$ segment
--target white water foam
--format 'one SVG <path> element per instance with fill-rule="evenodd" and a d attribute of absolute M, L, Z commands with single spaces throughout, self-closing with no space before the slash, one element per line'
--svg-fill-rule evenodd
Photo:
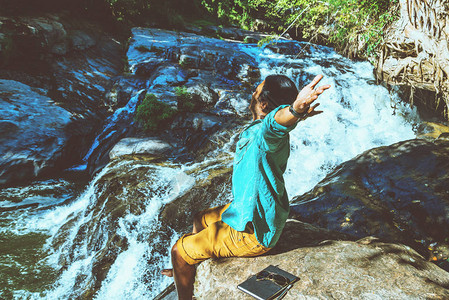
<path fill-rule="evenodd" d="M 157 217 L 163 205 L 179 197 L 187 190 L 192 187 L 195 181 L 193 177 L 188 175 L 179 168 L 175 167 L 164 167 L 154 166 L 154 171 L 151 175 L 154 182 L 151 189 L 155 192 L 146 199 L 145 211 L 139 215 L 127 214 L 119 220 L 119 230 L 115 233 L 126 238 L 128 245 L 127 249 L 119 254 L 113 264 L 95 299 L 124 299 L 151 298 L 164 287 L 160 284 L 157 290 L 149 290 L 143 279 L 150 272 L 154 273 L 151 277 L 158 282 L 168 285 L 169 279 L 162 278 L 159 273 L 161 269 L 169 264 L 169 256 L 158 256 L 151 250 L 164 242 L 157 239 L 149 241 L 148 237 L 157 229 Z M 53 290 L 47 292 L 46 299 L 59 299 L 72 295 L 76 288 L 74 279 L 83 273 L 86 278 L 82 281 L 87 285 L 92 278 L 92 267 L 97 252 L 88 250 L 87 240 L 84 245 L 75 245 L 78 230 L 93 217 L 90 209 L 96 205 L 97 198 L 101 195 L 102 191 L 97 190 L 97 182 L 108 170 L 107 166 L 93 181 L 82 197 L 67 210 L 71 216 L 79 216 L 69 233 L 66 244 L 62 247 L 61 252 L 55 252 L 49 260 L 56 265 L 64 251 L 75 251 L 75 259 L 61 275 Z M 149 258 L 157 265 L 148 266 Z M 172 244 L 179 236 L 174 232 Z M 108 240 L 107 234 L 104 238 L 104 243 Z M 104 249 L 106 244 L 103 244 L 99 249 Z M 124 191 L 124 197 L 126 197 L 126 191 Z M 139 164 L 133 167 L 138 168 Z"/>

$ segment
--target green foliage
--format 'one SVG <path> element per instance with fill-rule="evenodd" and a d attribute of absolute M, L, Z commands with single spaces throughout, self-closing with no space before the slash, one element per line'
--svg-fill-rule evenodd
<path fill-rule="evenodd" d="M 200 104 L 197 100 L 194 95 L 188 92 L 186 86 L 181 86 L 183 87 L 176 87 L 175 89 L 175 93 L 177 97 L 177 106 L 179 111 L 184 112 L 192 112 L 199 108 Z"/>
<path fill-rule="evenodd" d="M 237 25 L 244 29 L 251 29 L 252 22 L 255 18 L 256 11 L 258 7 L 258 0 L 254 1 L 248 0 L 227 0 L 223 1 L 215 0 L 201 0 L 201 5 L 210 13 L 218 18 L 222 23 L 226 24 L 230 24 Z"/>
<path fill-rule="evenodd" d="M 106 2 L 113 16 L 117 21 L 134 25 L 147 25 L 156 24 L 168 28 L 181 28 L 185 23 L 185 19 L 197 18 L 202 15 L 203 10 L 199 2 L 201 0 L 169 0 L 165 1 L 155 0 L 102 0 Z"/>
<path fill-rule="evenodd" d="M 271 36 L 267 36 L 258 41 L 258 47 L 262 47 L 266 45 L 271 43 L 275 38 L 276 37 Z"/>
<path fill-rule="evenodd" d="M 328 33 L 328 40 L 338 49 L 343 49 L 361 33 L 366 42 L 365 55 L 376 55 L 376 49 L 382 40 L 385 27 L 396 19 L 398 15 L 391 15 L 388 11 L 390 5 L 397 4 L 399 0 L 274 0 L 226 0 L 222 1 L 214 0 L 202 0 L 201 4 L 212 14 L 216 15 L 219 20 L 226 23 L 237 25 L 243 28 L 250 28 L 256 18 L 263 19 L 274 33 L 279 34 L 291 26 L 290 33 L 294 32 L 298 39 L 307 40 L 317 38 L 321 30 L 325 28 L 332 28 Z M 262 45 L 270 41 L 264 40 L 258 44 Z"/>
<path fill-rule="evenodd" d="M 169 105 L 165 103 L 158 100 L 154 94 L 146 94 L 145 97 L 137 108 L 135 119 L 138 122 L 142 125 L 145 131 L 153 131 L 166 128 L 170 123 L 177 111 Z"/>

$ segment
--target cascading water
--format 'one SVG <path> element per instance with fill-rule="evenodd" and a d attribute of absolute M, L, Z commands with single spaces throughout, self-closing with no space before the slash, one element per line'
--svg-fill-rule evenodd
<path fill-rule="evenodd" d="M 96 151 L 99 146 L 106 141 L 112 142 L 118 140 L 122 134 L 117 134 L 117 131 L 122 128 L 120 125 L 127 127 L 131 123 L 133 122 L 132 117 L 134 114 L 140 95 L 146 90 L 139 90 L 136 94 L 131 97 L 127 104 L 123 107 L 118 109 L 106 120 L 105 125 L 95 139 L 92 145 L 82 160 L 83 162 L 82 164 L 71 167 L 69 170 L 76 170 L 81 171 L 87 169 L 87 163 L 92 154 Z M 111 138 L 116 135 L 115 139 Z"/>
<path fill-rule="evenodd" d="M 170 247 L 183 232 L 175 232 L 160 223 L 159 214 L 164 205 L 182 196 L 200 181 L 208 177 L 208 171 L 218 166 L 230 166 L 232 154 L 228 154 L 233 138 L 229 144 L 209 155 L 205 162 L 193 162 L 183 165 L 174 163 L 158 164 L 149 162 L 136 164 L 126 161 L 110 164 L 97 174 L 81 194 L 64 180 L 33 184 L 30 189 L 38 190 L 34 194 L 25 190 L 6 189 L 0 192 L 0 217 L 2 224 L 2 241 L 27 241 L 25 237 L 31 234 L 40 235 L 31 248 L 23 250 L 27 256 L 39 252 L 38 262 L 25 260 L 22 255 L 2 255 L 0 268 L 9 271 L 1 276 L 0 285 L 9 289 L 11 296 L 54 299 L 75 298 L 91 288 L 98 279 L 102 265 L 97 262 L 108 264 L 109 270 L 102 278 L 95 294 L 83 294 L 84 297 L 100 299 L 150 299 L 159 293 L 171 280 L 160 275 L 160 269 L 170 266 L 168 254 Z M 372 67 L 369 63 L 353 62 L 338 55 L 329 48 L 314 46 L 302 56 L 277 54 L 268 49 L 260 49 L 256 45 L 229 43 L 228 47 L 248 54 L 256 58 L 262 78 L 270 74 L 282 73 L 302 84 L 308 83 L 316 74 L 323 74 L 324 78 L 320 84 L 331 84 L 332 88 L 320 97 L 322 114 L 301 122 L 291 134 L 291 155 L 285 176 L 287 188 L 290 197 L 301 194 L 312 188 L 328 173 L 339 164 L 371 148 L 415 137 L 413 126 L 419 121 L 415 112 L 400 103 L 398 96 L 375 84 Z M 20 276 L 20 272 L 55 273 L 51 276 L 42 276 L 42 282 L 34 285 L 12 280 L 14 273 Z M 130 101 L 127 119 L 133 113 L 137 96 Z M 290 47 L 296 47 L 296 53 L 308 45 L 289 42 Z M 64 193 L 53 192 L 61 186 L 68 186 Z M 111 251 L 117 256 L 114 260 L 107 261 Z M 114 134 L 107 125 L 104 135 Z M 7 254 L 13 251 L 7 247 L 3 246 Z M 112 187 L 120 192 L 111 195 Z M 242 129 L 236 127 L 234 137 Z M 140 201 L 129 202 L 134 197 Z M 229 192 L 222 199 L 229 199 Z M 13 202 L 22 203 L 15 207 Z"/>

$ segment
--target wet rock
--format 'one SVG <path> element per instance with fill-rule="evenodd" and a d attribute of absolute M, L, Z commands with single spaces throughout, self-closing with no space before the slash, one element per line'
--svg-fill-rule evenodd
<path fill-rule="evenodd" d="M 214 90 L 210 88 L 210 84 L 206 84 L 198 83 L 198 84 L 191 86 L 187 87 L 187 92 L 194 96 L 194 97 L 198 98 L 199 102 L 203 103 L 203 106 L 209 106 L 213 105 L 217 102 L 218 98 L 217 94 Z"/>
<path fill-rule="evenodd" d="M 7 53 L 2 53 L 1 57 L 3 65 L 0 71 L 0 78 L 16 81 L 28 85 L 30 89 L 39 95 L 39 100 L 43 96 L 56 103 L 71 115 L 71 120 L 66 127 L 64 141 L 57 139 L 67 145 L 60 145 L 68 159 L 57 168 L 62 168 L 71 162 L 80 161 L 91 145 L 95 132 L 108 114 L 122 102 L 120 91 L 113 90 L 113 78 L 122 71 L 123 67 L 122 57 L 123 51 L 121 44 L 116 40 L 94 25 L 86 21 L 78 20 L 72 20 L 68 15 L 48 15 L 44 17 L 1 17 L 0 33 L 4 37 L 0 43 Z M 23 169 L 23 173 L 30 173 L 30 170 L 40 169 L 31 162 Z M 45 145 L 35 145 L 39 148 L 48 147 Z M 8 128 L 12 128 L 10 123 Z"/>
<path fill-rule="evenodd" d="M 264 38 L 266 38 L 268 35 L 261 33 L 256 32 L 242 29 L 235 27 L 222 27 L 212 25 L 204 26 L 199 33 L 216 37 L 216 36 L 227 39 L 239 41 L 243 41 L 249 43 L 256 43 Z M 187 31 L 193 32 L 198 34 L 198 30 L 194 30 L 190 26 Z M 284 39 L 286 38 L 281 38 Z"/>
<path fill-rule="evenodd" d="M 205 37 L 190 33 L 169 31 L 157 29 L 145 28 L 132 28 L 133 37 L 127 54 L 131 72 L 137 72 L 142 63 L 146 63 L 147 60 L 165 59 L 166 61 L 180 65 L 185 69 L 192 68 L 217 72 L 230 79 L 235 81 L 237 74 L 244 73 L 250 67 L 252 72 L 258 68 L 254 58 L 238 48 L 238 45 L 226 41 Z M 138 50 L 143 47 L 152 51 L 144 52 Z M 146 36 L 151 36 L 151 39 L 141 38 Z M 158 49 L 158 53 L 154 53 L 154 49 Z M 254 77 L 254 75 L 248 75 L 248 77 Z"/>
<path fill-rule="evenodd" d="M 105 125 L 97 135 L 96 139 L 90 150 L 89 150 L 87 162 L 88 164 L 87 169 L 91 175 L 96 173 L 102 169 L 109 161 L 109 152 L 114 146 L 118 142 L 123 138 L 131 136 L 135 136 L 137 129 L 133 121 L 135 111 L 137 104 L 142 100 L 145 95 L 145 90 L 142 90 L 137 93 L 133 93 L 128 103 L 124 107 L 119 109 L 111 116 L 105 120 Z"/>
<path fill-rule="evenodd" d="M 137 76 L 150 77 L 154 72 L 163 62 L 164 61 L 159 58 L 149 58 L 144 61 L 144 62 L 134 65 L 132 70 L 131 71 L 135 73 Z"/>
<path fill-rule="evenodd" d="M 148 205 L 153 206 L 156 212 L 166 198 L 160 199 L 167 190 L 167 196 L 174 187 L 184 185 L 187 175 L 173 168 L 153 165 L 151 157 L 147 159 L 133 159 L 125 160 L 117 159 L 113 161 L 102 171 L 83 195 L 84 203 L 74 214 L 70 215 L 51 241 L 53 248 L 60 253 L 59 260 L 62 268 L 88 256 L 92 259 L 88 278 L 81 273 L 74 276 L 73 296 L 84 294 L 92 296 L 101 286 L 117 256 L 127 250 L 131 239 L 136 242 L 134 234 L 140 235 L 136 238 L 141 242 L 152 241 L 157 238 L 161 239 L 160 244 L 164 249 L 168 248 L 169 238 L 162 239 L 165 229 L 157 230 L 158 223 L 154 222 L 147 224 L 153 229 L 142 232 L 135 231 L 140 225 L 133 220 L 126 217 L 130 215 L 138 216 L 147 213 L 149 222 L 154 219 L 152 210 L 147 210 Z M 170 177 L 172 172 L 179 173 L 178 177 Z M 151 237 L 150 233 L 155 235 L 153 228 L 158 235 Z M 133 232 L 131 237 L 125 232 Z M 160 251 L 155 246 L 153 252 Z M 150 204 L 154 199 L 155 203 Z"/>
<path fill-rule="evenodd" d="M 112 104 L 105 101 L 107 92 L 112 88 L 112 79 L 122 71 L 121 52 L 121 45 L 111 38 L 100 36 L 97 41 L 96 46 L 80 52 L 69 57 L 58 58 L 51 63 L 53 73 L 55 86 L 51 96 L 56 100 L 63 102 L 66 108 L 81 115 L 85 115 L 89 112 L 102 118 L 107 114 L 107 110 L 111 108 Z"/>
<path fill-rule="evenodd" d="M 440 123 L 430 122 L 424 122 L 419 125 L 417 129 L 419 134 L 418 133 L 419 138 L 425 139 L 431 141 L 441 138 L 444 139 L 444 136 L 449 133 L 449 126 Z"/>
<path fill-rule="evenodd" d="M 187 68 L 199 68 L 200 64 L 200 57 L 192 55 L 190 55 L 182 54 L 179 58 L 179 64 Z"/>
<path fill-rule="evenodd" d="M 177 86 L 181 85 L 186 82 L 185 76 L 180 67 L 175 65 L 165 65 L 158 68 L 152 77 L 152 83 L 151 88 L 166 88 L 170 86 Z"/>
<path fill-rule="evenodd" d="M 370 150 L 339 166 L 311 191 L 292 200 L 291 213 L 293 217 L 318 226 L 352 235 L 360 238 L 370 234 L 386 240 L 407 244 L 427 257 L 427 247 L 435 241 L 446 245 L 449 234 L 449 190 L 447 170 L 449 166 L 449 142 L 444 140 L 428 141 L 416 139 Z"/>
<path fill-rule="evenodd" d="M 71 121 L 71 113 L 56 105 L 50 98 L 36 93 L 27 85 L 14 81 L 0 79 L 0 117 L 1 121 L 0 138 L 0 151 L 2 155 L 0 159 L 0 185 L 8 185 L 23 180 L 35 178 L 44 172 L 56 167 L 62 167 L 64 159 L 68 159 L 65 155 L 65 150 L 69 138 L 66 134 L 66 128 Z"/>
<path fill-rule="evenodd" d="M 150 137 L 146 138 L 125 138 L 119 141 L 112 149 L 109 153 L 110 159 L 114 159 L 125 155 L 129 155 L 142 154 L 159 156 L 171 150 L 173 146 L 155 137 Z"/>
<path fill-rule="evenodd" d="M 202 29 L 200 27 L 188 24 L 187 23 L 184 27 L 184 29 L 187 33 L 188 32 L 194 33 L 199 35 L 200 34 L 201 34 Z"/>
<path fill-rule="evenodd" d="M 201 159 L 205 158 L 209 153 L 222 147 L 231 141 L 232 137 L 232 132 L 237 125 L 238 127 L 238 122 L 232 119 L 220 118 L 215 115 L 200 113 L 192 114 L 181 115 L 174 120 L 170 132 L 177 140 L 177 146 L 179 153 L 188 155 L 192 158 Z"/>
<path fill-rule="evenodd" d="M 255 84 L 260 80 L 260 73 L 256 59 L 247 53 L 238 43 L 215 39 L 184 32 L 177 32 L 148 28 L 133 28 L 133 34 L 127 54 L 131 78 L 138 78 L 144 85 L 148 93 L 155 94 L 158 100 L 178 108 L 180 112 L 171 126 L 171 130 L 157 133 L 162 138 L 167 135 L 175 138 L 179 152 L 187 157 L 196 157 L 215 147 L 211 141 L 212 137 L 228 130 L 228 124 L 223 131 L 219 127 L 228 122 L 227 117 L 238 114 L 247 115 L 248 103 Z M 116 129 L 123 137 L 130 136 L 123 126 Z M 180 95 L 176 90 L 180 88 L 187 93 Z M 181 101 L 189 101 L 188 105 L 184 105 Z M 140 132 L 142 136 L 148 133 Z"/>
<path fill-rule="evenodd" d="M 94 37 L 87 33 L 83 31 L 79 30 L 73 30 L 70 34 L 71 45 L 73 49 L 78 51 L 83 50 L 85 50 L 91 47 L 95 46 L 96 42 Z"/>
<path fill-rule="evenodd" d="M 399 244 L 385 243 L 370 239 L 365 239 L 358 242 L 354 241 L 341 240 L 330 232 L 301 223 L 293 225 L 288 222 L 280 241 L 300 241 L 297 245 L 285 249 L 275 246 L 276 252 L 269 252 L 263 256 L 252 258 L 234 258 L 214 260 L 208 260 L 200 264 L 197 269 L 194 294 L 199 299 L 253 299 L 249 296 L 237 289 L 237 285 L 269 265 L 274 265 L 301 278 L 287 293 L 284 299 L 375 299 L 419 299 L 423 298 L 444 299 L 449 297 L 449 273 L 428 262 L 410 247 Z M 311 241 L 307 241 L 308 237 L 316 237 Z"/>
<path fill-rule="evenodd" d="M 34 17 L 20 17 L 15 19 L 13 18 L 1 17 L 2 26 L 0 30 L 5 34 L 9 35 L 17 51 L 23 53 L 37 57 L 42 54 L 50 53 L 49 54 L 63 55 L 67 53 L 68 47 L 67 31 L 57 18 Z M 18 53 L 13 54 L 17 55 Z"/>
<path fill-rule="evenodd" d="M 145 88 L 145 82 L 133 76 L 127 76 L 125 75 L 114 78 L 112 86 L 105 96 L 106 103 L 108 103 L 108 107 L 111 112 L 115 109 L 125 106 L 129 101 L 135 92 L 141 90 Z"/>
<path fill-rule="evenodd" d="M 225 91 L 220 92 L 220 97 L 215 106 L 219 111 L 217 112 L 221 115 L 232 115 L 236 114 L 241 116 L 250 115 L 250 112 L 248 108 L 251 100 L 251 96 L 244 93 L 239 92 Z"/>
<path fill-rule="evenodd" d="M 215 126 L 220 125 L 220 119 L 215 116 L 198 113 L 196 114 L 189 114 L 185 116 L 178 118 L 174 121 L 172 125 L 172 129 L 176 130 L 183 129 L 190 129 L 196 131 L 205 131 Z"/>
<path fill-rule="evenodd" d="M 275 41 L 267 44 L 265 47 L 275 53 L 278 53 L 286 55 L 294 55 L 300 57 L 300 56 L 305 54 L 309 54 L 313 51 L 314 47 L 309 43 L 303 42 L 297 43 L 299 42 L 285 41 Z"/>
<path fill-rule="evenodd" d="M 232 169 L 225 162 L 222 166 L 215 166 L 212 168 L 204 170 L 197 170 L 203 174 L 203 179 L 198 181 L 195 186 L 188 190 L 184 195 L 165 205 L 159 216 L 161 222 L 178 232 L 186 232 L 191 231 L 191 227 L 193 223 L 193 218 L 195 214 L 203 210 L 214 206 L 223 205 L 231 201 L 231 179 Z"/>

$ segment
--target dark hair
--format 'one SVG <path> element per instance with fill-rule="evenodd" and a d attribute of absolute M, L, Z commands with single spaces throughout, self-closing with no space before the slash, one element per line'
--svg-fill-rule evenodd
<path fill-rule="evenodd" d="M 267 112 L 271 111 L 281 105 L 286 104 L 292 104 L 296 98 L 298 90 L 294 82 L 288 77 L 284 75 L 270 75 L 266 77 L 261 93 L 258 100 L 264 102 L 268 102 Z"/>

